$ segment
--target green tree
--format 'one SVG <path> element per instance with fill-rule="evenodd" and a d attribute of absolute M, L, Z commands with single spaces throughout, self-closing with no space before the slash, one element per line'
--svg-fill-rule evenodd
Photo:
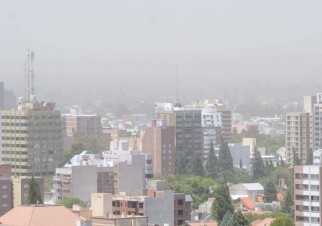
<path fill-rule="evenodd" d="M 294 204 L 293 197 L 294 193 L 293 186 L 289 186 L 286 192 L 285 198 L 284 199 L 281 204 L 282 211 L 285 213 L 290 214 L 292 213 L 292 208 Z"/>
<path fill-rule="evenodd" d="M 211 140 L 210 147 L 207 160 L 206 161 L 205 168 L 206 176 L 211 177 L 209 178 L 215 179 L 217 175 L 217 158 L 214 151 L 213 143 Z"/>
<path fill-rule="evenodd" d="M 243 169 L 243 165 L 242 158 L 240 158 L 239 168 L 242 169 Z"/>
<path fill-rule="evenodd" d="M 252 174 L 254 178 L 254 179 L 258 179 L 265 176 L 265 169 L 264 165 L 260 152 L 255 149 L 254 156 L 251 161 L 251 168 Z"/>
<path fill-rule="evenodd" d="M 229 220 L 227 226 L 248 226 L 249 224 L 248 219 L 247 221 L 247 217 L 246 219 L 241 212 L 242 211 L 239 211 L 235 212 Z"/>
<path fill-rule="evenodd" d="M 205 173 L 204 172 L 203 164 L 199 154 L 194 154 L 192 161 L 192 174 L 196 176 L 204 176 Z"/>
<path fill-rule="evenodd" d="M 218 172 L 224 172 L 222 171 L 232 170 L 233 168 L 233 160 L 230 151 L 229 146 L 225 142 L 223 138 L 222 137 L 221 145 L 219 151 L 218 164 L 217 162 L 218 168 Z"/>
<path fill-rule="evenodd" d="M 67 208 L 72 208 L 74 204 L 77 204 L 81 206 L 82 207 L 86 207 L 87 205 L 87 203 L 83 201 L 78 198 L 69 198 L 67 199 L 59 200 L 55 203 L 57 204 L 65 206 Z"/>
<path fill-rule="evenodd" d="M 232 213 L 228 211 L 224 216 L 222 220 L 223 221 L 221 221 L 219 226 L 227 226 L 229 221 L 233 214 Z"/>
<path fill-rule="evenodd" d="M 220 222 L 223 218 L 226 213 L 228 212 L 232 212 L 235 210 L 234 209 L 231 198 L 229 192 L 228 186 L 226 185 L 219 185 L 215 188 L 213 198 L 214 196 L 214 201 L 212 205 L 211 214 L 212 212 L 212 217 L 216 219 L 216 220 Z"/>
<path fill-rule="evenodd" d="M 270 225 L 271 226 L 294 226 L 294 225 L 292 221 L 289 217 L 279 217 L 275 219 L 274 219 Z"/>
<path fill-rule="evenodd" d="M 196 209 L 199 205 L 207 200 L 212 194 L 212 189 L 215 183 L 213 179 L 189 175 L 168 175 L 167 180 L 169 188 L 174 191 L 180 193 L 184 193 L 192 196 L 193 201 L 192 205 L 192 209 Z"/>
<path fill-rule="evenodd" d="M 36 204 L 42 204 L 42 200 L 39 186 L 34 177 L 32 176 L 30 180 L 29 179 L 28 187 L 28 191 L 26 203 L 27 205 Z"/>
<path fill-rule="evenodd" d="M 188 172 L 188 168 L 187 164 L 188 160 L 187 156 L 180 153 L 176 153 L 176 158 L 175 162 L 176 160 L 175 168 L 176 174 L 182 175 L 186 175 Z"/>
<path fill-rule="evenodd" d="M 270 203 L 276 200 L 276 197 L 277 193 L 276 188 L 273 182 L 269 181 L 265 186 L 264 189 L 264 193 L 265 201 L 269 203 Z"/>
<path fill-rule="evenodd" d="M 295 147 L 292 147 L 293 157 L 293 166 L 297 165 L 301 165 L 301 160 L 299 156 L 299 154 L 295 149 Z"/>

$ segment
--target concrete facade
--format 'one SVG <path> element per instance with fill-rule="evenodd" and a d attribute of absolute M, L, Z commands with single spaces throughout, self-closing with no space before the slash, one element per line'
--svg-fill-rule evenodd
<path fill-rule="evenodd" d="M 175 126 L 158 126 L 157 121 L 153 119 L 151 127 L 146 128 L 143 133 L 142 144 L 142 152 L 149 153 L 153 155 L 153 173 L 162 175 L 175 174 Z"/>
<path fill-rule="evenodd" d="M 286 163 L 289 165 L 293 165 L 293 161 L 294 155 L 298 155 L 298 157 L 301 161 L 301 164 L 307 164 L 307 159 L 309 155 L 310 149 L 310 117 L 309 113 L 295 112 L 291 113 L 286 113 L 286 134 L 285 139 L 286 151 Z"/>
<path fill-rule="evenodd" d="M 53 175 L 56 167 L 60 164 L 62 151 L 61 126 L 61 116 L 60 111 L 54 109 L 55 107 L 54 103 L 36 102 L 30 102 L 20 103 L 17 109 L 1 111 L 2 137 L 2 163 L 11 164 L 13 176 L 42 176 Z"/>
<path fill-rule="evenodd" d="M 321 209 L 321 185 L 322 165 L 300 165 L 298 166 L 294 166 L 294 218 L 296 226 L 317 226 L 321 225 L 322 214 Z"/>
<path fill-rule="evenodd" d="M 202 157 L 203 149 L 202 129 L 201 124 L 201 110 L 193 110 L 182 108 L 176 108 L 175 111 L 176 133 L 176 152 L 179 154 L 186 155 L 190 160 L 194 154 L 198 154 Z"/>
<path fill-rule="evenodd" d="M 250 147 L 234 143 L 236 144 L 228 144 L 233 161 L 233 166 L 237 168 L 240 168 L 240 163 L 242 163 L 242 168 L 245 169 L 249 169 L 250 167 Z"/>

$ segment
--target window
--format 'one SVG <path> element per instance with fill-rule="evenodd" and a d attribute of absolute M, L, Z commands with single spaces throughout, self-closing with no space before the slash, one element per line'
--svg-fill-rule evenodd
<path fill-rule="evenodd" d="M 3 185 L 2 188 L 4 190 L 8 188 L 7 185 Z"/>

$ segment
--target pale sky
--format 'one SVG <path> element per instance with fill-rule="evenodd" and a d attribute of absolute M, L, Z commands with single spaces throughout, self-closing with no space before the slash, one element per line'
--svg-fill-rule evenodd
<path fill-rule="evenodd" d="M 39 94 L 47 97 L 62 98 L 59 94 L 68 95 L 80 95 L 79 89 L 85 89 L 92 96 L 100 95 L 105 98 L 124 97 L 124 94 L 115 94 L 119 91 L 127 93 L 130 87 L 129 95 L 124 101 L 137 94 L 136 99 L 143 99 L 149 95 L 156 99 L 168 98 L 175 95 L 173 82 L 164 82 L 165 78 L 171 80 L 175 74 L 175 65 L 179 63 L 182 95 L 190 94 L 189 98 L 201 98 L 207 96 L 224 95 L 222 90 L 218 95 L 215 91 L 219 80 L 228 87 L 229 81 L 224 79 L 227 74 L 233 76 L 237 87 L 241 84 L 246 86 L 245 81 L 239 79 L 246 75 L 265 78 L 285 73 L 289 78 L 322 72 L 322 1 L 318 0 L 305 1 L 301 0 L 200 0 L 127 0 L 58 0 L 54 1 L 34 0 L 23 1 L 19 0 L 0 1 L 0 80 L 5 82 L 7 88 L 12 88 L 18 93 L 22 94 L 23 67 L 28 47 L 36 52 L 35 68 L 37 89 Z M 198 84 L 202 79 L 211 82 L 214 86 Z M 193 88 L 195 92 L 188 91 Z M 75 88 L 76 92 L 70 93 Z"/>

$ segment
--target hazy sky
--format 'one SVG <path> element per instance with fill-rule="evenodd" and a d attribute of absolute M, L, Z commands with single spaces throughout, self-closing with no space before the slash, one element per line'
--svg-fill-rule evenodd
<path fill-rule="evenodd" d="M 290 78 L 300 76 L 299 83 L 306 74 L 314 74 L 322 72 L 322 1 L 318 0 L 305 1 L 301 0 L 168 0 L 91 0 L 57 0 L 53 1 L 35 0 L 9 0 L 0 2 L 0 80 L 5 81 L 7 88 L 13 88 L 18 93 L 22 93 L 23 67 L 28 47 L 36 52 L 36 74 L 39 94 L 47 97 L 51 95 L 58 99 L 65 95 L 81 95 L 80 88 L 88 92 L 91 96 L 100 95 L 106 98 L 123 97 L 125 101 L 135 94 L 137 99 L 143 99 L 148 95 L 171 97 L 175 94 L 173 81 L 169 82 L 175 75 L 175 65 L 180 64 L 181 95 L 194 93 L 188 98 L 220 95 L 215 92 L 219 81 L 227 85 L 231 81 L 225 80 L 226 75 L 231 75 L 237 84 L 248 83 L 240 78 L 248 75 L 266 78 L 283 75 Z M 204 86 L 199 82 L 203 80 L 210 81 Z M 118 94 L 119 90 L 129 95 Z M 189 90 L 195 88 L 193 93 Z"/>

